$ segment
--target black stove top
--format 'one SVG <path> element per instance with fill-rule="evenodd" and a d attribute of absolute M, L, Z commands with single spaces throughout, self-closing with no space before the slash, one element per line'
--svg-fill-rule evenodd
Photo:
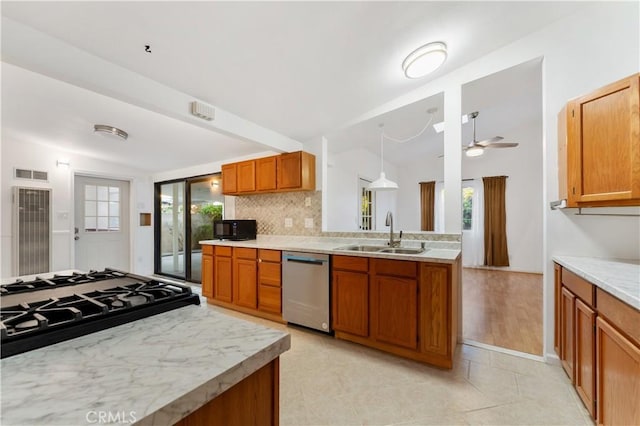
<path fill-rule="evenodd" d="M 3 358 L 153 315 L 191 304 L 200 304 L 200 298 L 187 286 L 159 281 L 151 278 L 131 274 L 109 269 L 102 271 L 94 271 L 84 274 L 57 275 L 51 278 L 39 278 L 26 282 L 18 281 L 3 286 L 0 295 L 0 323 L 1 357 Z"/>

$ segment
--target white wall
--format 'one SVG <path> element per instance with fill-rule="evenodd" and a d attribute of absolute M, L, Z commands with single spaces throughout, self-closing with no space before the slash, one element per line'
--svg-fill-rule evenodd
<path fill-rule="evenodd" d="M 618 79 L 640 71 L 640 4 L 636 2 L 600 2 L 584 7 L 577 12 L 515 42 L 482 57 L 471 63 L 358 117 L 354 122 L 363 121 L 441 92 L 445 88 L 466 83 L 536 58 L 543 57 L 543 175 L 542 183 L 543 201 L 537 208 L 543 211 L 544 313 L 544 355 L 548 358 L 556 358 L 553 348 L 553 255 L 567 254 L 586 256 L 640 259 L 640 220 L 636 217 L 575 216 L 573 211 L 550 211 L 548 203 L 558 198 L 557 157 L 557 114 L 569 99 L 582 95 Z M 445 156 L 445 167 L 461 167 L 460 158 Z M 460 210 L 451 213 L 459 218 Z"/>
<path fill-rule="evenodd" d="M 373 181 L 379 177 L 380 171 L 380 157 L 364 149 L 356 149 L 336 154 L 328 153 L 327 182 L 327 193 L 331 195 L 327 198 L 327 231 L 358 231 L 358 208 L 359 204 L 358 183 L 359 177 Z M 376 230 L 386 231 L 385 220 L 387 211 L 391 211 L 397 217 L 396 196 L 396 191 L 378 191 L 376 195 L 376 211 L 375 216 Z M 384 170 L 387 178 L 397 182 L 398 175 L 395 166 L 385 162 Z M 397 227 L 393 231 L 401 229 Z"/>
<path fill-rule="evenodd" d="M 73 196 L 72 190 L 74 173 L 79 173 L 127 180 L 131 181 L 131 271 L 141 274 L 149 274 L 153 272 L 153 227 L 139 227 L 139 213 L 144 212 L 153 213 L 153 186 L 149 175 L 141 171 L 87 157 L 81 156 L 48 146 L 4 139 L 2 143 L 1 152 L 2 175 L 0 193 L 0 236 L 3 255 L 0 264 L 0 277 L 8 277 L 14 275 L 12 268 L 12 186 L 32 186 L 52 189 L 52 270 L 74 269 L 73 225 L 74 221 Z M 13 178 L 14 167 L 45 171 L 49 172 L 49 182 L 40 182 Z M 69 160 L 71 167 L 57 167 L 55 162 L 59 159 Z"/>

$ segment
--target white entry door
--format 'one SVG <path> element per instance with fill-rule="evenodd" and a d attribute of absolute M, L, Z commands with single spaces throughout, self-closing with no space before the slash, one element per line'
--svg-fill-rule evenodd
<path fill-rule="evenodd" d="M 130 271 L 129 228 L 129 182 L 125 181 L 99 178 L 76 175 L 74 180 L 75 218 L 75 268 L 83 271 L 96 270 L 101 270 L 107 267 L 126 271 Z"/>

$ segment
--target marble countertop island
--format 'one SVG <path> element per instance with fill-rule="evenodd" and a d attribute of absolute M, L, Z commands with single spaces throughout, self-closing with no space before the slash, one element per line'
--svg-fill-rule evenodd
<path fill-rule="evenodd" d="M 455 262 L 461 254 L 460 241 L 424 241 L 426 250 L 418 254 L 402 254 L 374 252 L 367 252 L 341 250 L 340 247 L 357 244 L 370 245 L 385 247 L 386 240 L 375 238 L 316 237 L 258 235 L 257 239 L 242 241 L 216 240 L 207 240 L 199 241 L 200 244 L 209 245 L 219 245 L 263 249 L 284 250 L 326 254 L 382 258 L 400 260 L 409 260 L 422 262 L 451 263 Z M 402 240 L 402 247 L 413 248 L 420 247 L 421 240 Z"/>
<path fill-rule="evenodd" d="M 640 261 L 634 260 L 627 260 L 605 259 L 588 257 L 562 256 L 553 256 L 554 261 L 605 291 L 640 311 Z"/>
<path fill-rule="evenodd" d="M 75 425 L 97 424 L 100 416 L 111 419 L 111 424 L 168 425 L 175 423 L 279 356 L 290 348 L 290 336 L 286 333 L 225 315 L 205 302 L 198 306 L 192 305 L 0 360 L 2 396 L 0 424 L 7 425 Z"/>

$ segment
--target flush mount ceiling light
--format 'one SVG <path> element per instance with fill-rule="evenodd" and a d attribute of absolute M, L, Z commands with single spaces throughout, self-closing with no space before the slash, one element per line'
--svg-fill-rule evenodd
<path fill-rule="evenodd" d="M 447 57 L 447 48 L 445 43 L 441 42 L 433 42 L 422 46 L 410 53 L 402 63 L 402 68 L 406 77 L 413 79 L 423 77 L 436 70 L 444 63 Z"/>
<path fill-rule="evenodd" d="M 383 170 L 384 159 L 383 158 L 383 150 L 384 134 L 382 130 L 383 124 L 378 125 L 381 129 L 380 141 L 381 147 L 381 168 L 380 177 L 376 180 L 372 182 L 368 185 L 367 189 L 373 191 L 380 191 L 397 190 L 398 188 L 398 184 L 386 178 L 386 176 Z"/>
<path fill-rule="evenodd" d="M 94 132 L 103 134 L 103 135 L 117 138 L 121 138 L 125 140 L 128 138 L 128 133 L 118 128 L 112 126 L 97 124 L 94 127 Z"/>

